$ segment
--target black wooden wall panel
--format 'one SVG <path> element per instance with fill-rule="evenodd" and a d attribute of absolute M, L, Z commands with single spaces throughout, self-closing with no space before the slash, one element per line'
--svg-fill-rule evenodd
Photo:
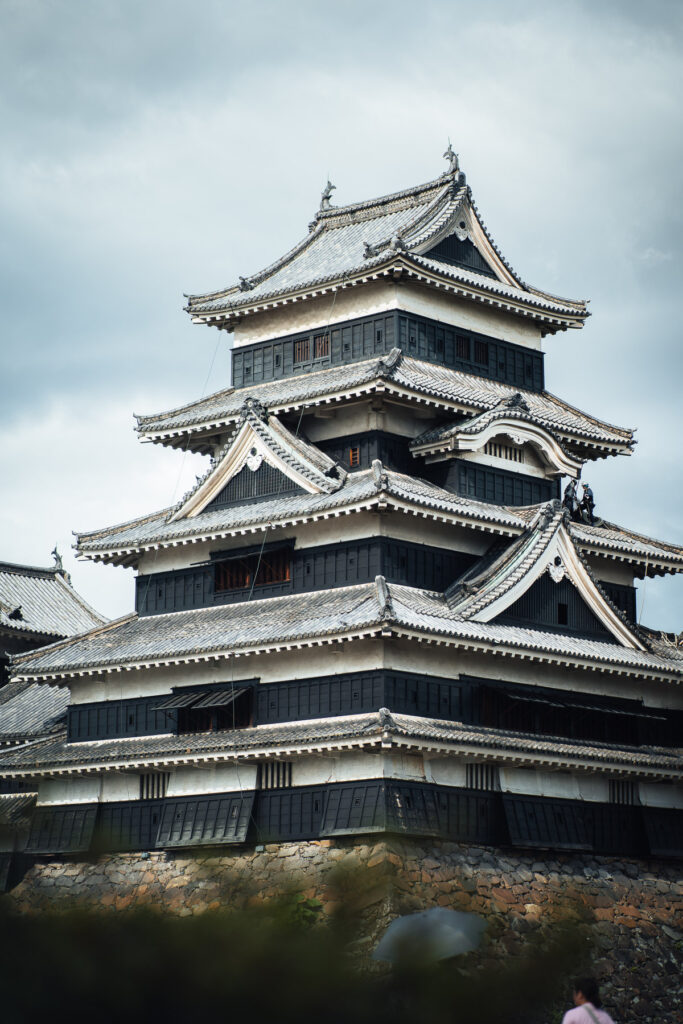
<path fill-rule="evenodd" d="M 207 511 L 235 504 L 246 504 L 269 496 L 291 494 L 295 493 L 304 494 L 304 489 L 297 485 L 289 476 L 272 466 L 264 460 L 254 472 L 246 465 L 234 476 L 226 484 L 211 502 L 206 506 Z"/>
<path fill-rule="evenodd" d="M 258 792 L 254 813 L 254 834 L 258 842 L 275 841 L 287 841 L 308 838 L 315 838 L 319 836 L 324 812 L 327 787 L 299 787 L 280 790 L 267 790 Z"/>
<path fill-rule="evenodd" d="M 493 278 L 497 276 L 478 250 L 468 238 L 461 241 L 454 234 L 444 239 L 433 248 L 422 254 L 427 258 L 433 259 L 453 265 L 462 267 Z"/>
<path fill-rule="evenodd" d="M 503 803 L 512 846 L 523 847 L 580 850 L 591 850 L 593 846 L 592 837 L 586 820 L 585 805 L 569 800 L 552 800 L 527 796 L 503 794 Z"/>
<path fill-rule="evenodd" d="M 560 480 L 543 479 L 512 470 L 508 471 L 464 460 L 454 459 L 425 465 L 420 471 L 423 476 L 447 490 L 482 502 L 503 505 L 522 506 L 538 504 L 560 497 Z"/>
<path fill-rule="evenodd" d="M 543 353 L 523 346 L 493 338 L 427 318 L 396 311 L 380 316 L 354 319 L 335 326 L 235 348 L 232 353 L 232 385 L 237 388 L 321 369 L 331 365 L 348 363 L 386 354 L 394 347 L 399 347 L 407 355 L 530 390 L 541 391 L 544 386 Z M 327 354 L 320 358 L 313 358 L 315 350 L 313 338 L 328 333 L 330 340 Z M 295 361 L 295 354 L 307 346 L 311 359 Z"/>
<path fill-rule="evenodd" d="M 637 621 L 636 602 L 636 588 L 632 586 L 607 583 L 600 581 L 600 585 L 608 597 L 621 611 L 625 612 L 630 621 L 635 623 Z"/>
<path fill-rule="evenodd" d="M 250 822 L 255 794 L 253 790 L 237 793 L 169 799 L 164 801 L 156 842 L 156 847 L 187 847 L 200 845 L 231 844 L 244 842 Z"/>
<path fill-rule="evenodd" d="M 156 710 L 157 705 L 164 701 L 166 697 L 150 697 L 117 701 L 113 700 L 95 703 L 69 706 L 67 717 L 67 742 L 95 740 L 111 737 L 142 736 L 174 732 L 177 724 L 176 712 Z"/>
<path fill-rule="evenodd" d="M 379 537 L 364 540 L 292 550 L 291 578 L 288 582 L 239 589 L 214 592 L 214 564 L 138 577 L 136 581 L 136 609 L 140 615 L 160 614 L 223 603 L 234 603 L 250 598 L 261 599 L 293 592 L 298 593 L 373 581 L 378 574 L 384 575 L 388 581 L 433 590 L 443 590 L 477 560 L 475 555 Z M 251 548 L 230 550 L 230 557 L 249 554 L 255 550 Z M 270 551 L 278 545 L 268 545 Z"/>
<path fill-rule="evenodd" d="M 644 822 L 650 851 L 654 856 L 679 858 L 683 857 L 683 811 L 678 809 L 660 808 L 647 806 L 642 808 Z"/>
<path fill-rule="evenodd" d="M 82 804 L 78 805 L 63 805 L 37 808 L 33 815 L 25 852 L 33 854 L 64 853 L 79 853 L 87 851 L 91 844 L 96 818 L 97 804 Z"/>
<path fill-rule="evenodd" d="M 101 804 L 99 810 L 93 843 L 95 849 L 104 851 L 119 852 L 142 850 L 151 850 L 155 848 L 163 804 L 163 800 L 138 800 Z"/>
<path fill-rule="evenodd" d="M 404 437 L 380 431 L 369 431 L 338 438 L 316 441 L 316 446 L 331 458 L 343 465 L 346 470 L 351 472 L 369 468 L 375 459 L 379 459 L 386 468 L 406 473 L 415 473 L 416 461 L 409 449 L 411 438 Z M 351 466 L 350 455 L 351 448 L 357 449 L 358 461 Z"/>
<path fill-rule="evenodd" d="M 556 631 L 597 637 L 604 642 L 618 643 L 616 639 L 585 603 L 575 586 L 566 577 L 556 584 L 548 573 L 543 573 L 523 595 L 494 620 L 498 622 L 548 627 Z"/>
<path fill-rule="evenodd" d="M 332 785 L 328 788 L 325 801 L 325 810 L 320 833 L 325 836 L 386 831 L 387 824 L 387 784 L 382 780 Z"/>

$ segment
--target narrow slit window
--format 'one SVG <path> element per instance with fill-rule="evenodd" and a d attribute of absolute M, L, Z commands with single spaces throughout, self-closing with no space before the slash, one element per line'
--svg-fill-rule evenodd
<path fill-rule="evenodd" d="M 148 772 L 140 775 L 140 800 L 153 800 L 165 798 L 170 777 L 170 772 Z"/>
<path fill-rule="evenodd" d="M 268 789 L 291 788 L 292 784 L 292 774 L 293 762 L 268 762 L 259 765 L 258 778 L 258 788 L 268 790 Z"/>
<path fill-rule="evenodd" d="M 488 365 L 489 359 L 489 347 L 487 342 L 475 340 L 474 345 L 474 355 L 473 360 L 477 365 L 481 365 L 483 366 Z"/>
<path fill-rule="evenodd" d="M 461 335 L 456 335 L 456 355 L 458 359 L 470 361 L 470 340 L 468 337 Z"/>
<path fill-rule="evenodd" d="M 499 790 L 499 776 L 498 767 L 494 765 L 478 763 L 466 764 L 466 788 L 484 791 L 495 791 Z"/>
<path fill-rule="evenodd" d="M 568 625 L 568 605 L 562 602 L 558 602 L 557 609 L 557 621 L 558 625 Z"/>
<path fill-rule="evenodd" d="M 614 780 L 609 780 L 609 802 L 613 804 L 626 805 L 633 805 L 637 803 L 637 795 L 636 784 L 630 781 Z"/>
<path fill-rule="evenodd" d="M 360 446 L 352 446 L 349 450 L 349 463 L 350 467 L 357 467 L 360 463 Z"/>

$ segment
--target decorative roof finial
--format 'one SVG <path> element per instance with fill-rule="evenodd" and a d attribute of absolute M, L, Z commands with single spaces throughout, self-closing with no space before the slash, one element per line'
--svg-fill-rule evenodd
<path fill-rule="evenodd" d="M 460 169 L 459 167 L 458 154 L 454 152 L 450 139 L 447 150 L 444 152 L 443 157 L 449 161 L 449 165 L 448 174 L 454 174 L 458 173 Z"/>
<path fill-rule="evenodd" d="M 330 199 L 332 191 L 337 188 L 328 179 L 327 184 L 321 195 L 320 211 L 330 210 L 331 206 Z"/>
<path fill-rule="evenodd" d="M 63 572 L 63 562 L 62 558 L 57 549 L 57 545 L 56 544 L 51 553 L 54 559 L 54 568 L 58 571 Z"/>

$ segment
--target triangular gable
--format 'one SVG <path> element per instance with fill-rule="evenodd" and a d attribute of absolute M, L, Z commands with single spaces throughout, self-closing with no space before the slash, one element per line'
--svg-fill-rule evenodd
<path fill-rule="evenodd" d="M 524 283 L 511 270 L 494 246 L 471 201 L 468 190 L 437 231 L 427 240 L 414 246 L 406 239 L 409 249 L 422 257 L 456 265 L 497 279 L 508 285 L 525 289 Z"/>
<path fill-rule="evenodd" d="M 220 505 L 232 480 L 245 472 L 265 476 L 268 469 L 282 475 L 282 492 L 300 488 L 302 492 L 312 494 L 333 492 L 341 486 L 346 474 L 331 458 L 294 435 L 274 416 L 270 415 L 256 401 L 248 400 L 244 406 L 234 433 L 206 475 L 198 481 L 197 485 L 183 500 L 169 521 L 195 517 L 215 503 Z M 259 487 L 255 487 L 253 497 L 259 497 Z"/>
<path fill-rule="evenodd" d="M 576 632 L 615 641 L 615 637 L 587 603 L 579 589 L 567 575 L 557 583 L 548 572 L 543 572 L 526 591 L 495 619 L 496 622 L 512 624 L 521 623 L 550 628 L 554 630 Z"/>
<path fill-rule="evenodd" d="M 447 590 L 446 595 L 451 610 L 462 618 L 480 622 L 491 622 L 507 611 L 547 572 L 555 584 L 567 578 L 577 590 L 586 608 L 615 638 L 623 647 L 644 651 L 645 646 L 601 591 L 574 544 L 568 528 L 565 511 L 559 502 L 553 502 L 541 510 L 526 532 L 501 554 L 473 568 Z"/>

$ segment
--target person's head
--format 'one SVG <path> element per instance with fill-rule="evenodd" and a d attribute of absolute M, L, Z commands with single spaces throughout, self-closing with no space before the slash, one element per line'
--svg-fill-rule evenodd
<path fill-rule="evenodd" d="M 585 1002 L 589 1002 L 597 1008 L 601 1007 L 601 1002 L 599 994 L 599 987 L 597 981 L 591 977 L 582 977 L 575 979 L 573 987 L 575 1004 L 580 1005 Z"/>

